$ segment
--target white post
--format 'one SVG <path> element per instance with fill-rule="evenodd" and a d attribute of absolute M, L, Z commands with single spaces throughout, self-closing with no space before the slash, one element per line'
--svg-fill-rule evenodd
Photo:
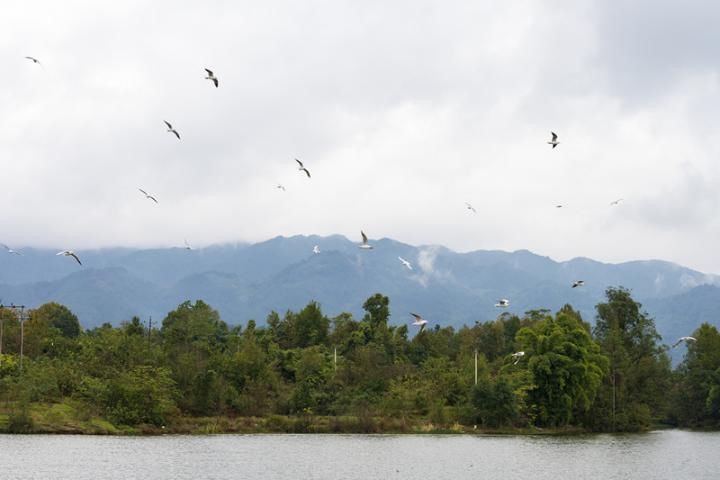
<path fill-rule="evenodd" d="M 478 352 L 476 348 L 475 353 L 474 363 L 475 385 L 479 384 L 478 383 L 478 369 L 477 371 L 478 365 Z"/>

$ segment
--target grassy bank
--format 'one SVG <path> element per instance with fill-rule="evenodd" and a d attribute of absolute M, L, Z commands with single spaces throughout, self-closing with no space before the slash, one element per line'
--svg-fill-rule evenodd
<path fill-rule="evenodd" d="M 107 435 L 215 434 L 305 433 L 342 434 L 358 433 L 363 434 L 505 434 L 538 435 L 577 434 L 585 431 L 575 428 L 559 429 L 517 428 L 487 429 L 461 425 L 457 423 L 442 425 L 433 424 L 425 419 L 364 416 L 295 416 L 273 415 L 265 417 L 196 417 L 182 416 L 168 420 L 167 425 L 159 426 L 146 424 L 133 426 L 116 425 L 105 419 L 90 414 L 82 404 L 71 401 L 60 403 L 35 403 L 25 406 L 11 402 L 0 406 L 0 433 L 63 434 Z"/>

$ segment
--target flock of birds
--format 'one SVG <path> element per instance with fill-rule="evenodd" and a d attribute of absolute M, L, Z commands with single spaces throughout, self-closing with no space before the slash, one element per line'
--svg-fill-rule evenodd
<path fill-rule="evenodd" d="M 414 320 L 412 325 L 419 327 L 421 333 L 429 322 L 420 315 L 415 313 L 410 313 Z M 357 247 L 363 250 L 370 250 L 374 248 L 369 242 L 367 235 L 361 230 L 361 241 Z M 63 250 L 55 255 L 70 257 L 82 266 L 80 258 L 73 250 Z M 215 87 L 219 88 L 219 80 L 212 70 L 205 68 L 206 75 L 205 79 L 211 81 Z M 294 158 L 299 171 L 304 173 L 308 179 L 312 178 L 311 173 L 301 160 Z M 182 140 L 180 134 L 168 120 L 163 120 L 167 128 L 167 132 L 173 134 L 178 140 Z M 557 133 L 551 131 L 551 138 L 547 142 L 553 150 L 560 144 Z M 158 199 L 153 195 L 138 187 L 139 192 L 147 199 L 158 205 Z M 506 308 L 510 306 L 510 299 L 502 298 L 495 303 L 496 308 Z M 0 243 L 1 247 L 9 254 L 22 256 L 21 252 L 14 250 L 8 246 Z M 674 348 L 683 342 L 695 342 L 695 338 L 688 336 L 680 338 L 673 346 Z M 525 356 L 525 352 L 519 351 L 510 356 L 515 359 L 515 365 Z M 407 260 L 398 256 L 400 263 L 409 270 L 413 270 L 412 264 Z M 585 280 L 577 280 L 572 283 L 571 288 L 581 287 L 585 285 Z M 41 63 L 37 58 L 30 56 L 24 58 L 42 67 Z M 477 215 L 477 211 L 470 203 L 465 202 L 466 209 Z M 617 206 L 625 199 L 619 198 L 611 202 L 609 206 Z M 319 245 L 313 245 L 313 254 L 321 254 Z M 285 185 L 277 184 L 276 189 L 286 191 Z M 192 250 L 190 244 L 185 240 L 185 250 Z M 555 208 L 563 208 L 563 204 L 556 204 Z"/>

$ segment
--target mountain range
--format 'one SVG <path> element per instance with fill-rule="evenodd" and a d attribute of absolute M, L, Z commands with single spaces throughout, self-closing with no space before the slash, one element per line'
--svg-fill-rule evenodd
<path fill-rule="evenodd" d="M 158 322 L 182 301 L 202 299 L 217 309 L 226 322 L 239 325 L 252 318 L 262 324 L 271 311 L 299 310 L 311 300 L 319 302 L 327 315 L 334 316 L 345 311 L 361 317 L 363 301 L 378 291 L 391 298 L 391 323 L 408 323 L 410 312 L 418 312 L 435 324 L 456 326 L 495 319 L 501 311 L 494 306 L 499 298 L 509 298 L 511 306 L 503 311 L 521 314 L 530 309 L 558 309 L 567 302 L 580 311 L 586 320 L 594 321 L 594 306 L 603 300 L 607 286 L 626 286 L 654 319 L 667 344 L 693 331 L 703 320 L 717 325 L 720 308 L 720 277 L 659 260 L 607 264 L 582 257 L 560 262 L 526 251 L 474 251 L 462 254 L 440 246 L 414 246 L 389 239 L 372 240 L 373 250 L 362 250 L 345 237 L 336 235 L 327 237 L 311 236 L 278 237 L 256 244 L 226 244 L 191 250 L 180 248 L 152 249 L 103 249 L 78 252 L 83 263 L 81 267 L 71 258 L 55 256 L 55 250 L 21 249 L 23 256 L 0 254 L 0 301 L 34 307 L 49 301 L 61 302 L 75 312 L 86 329 L 108 322 L 116 324 L 138 314 L 144 320 L 151 316 Z M 584 287 L 570 288 L 574 280 L 585 280 Z M 406 268 L 397 257 L 409 260 L 413 269 Z M 320 254 L 313 254 L 314 245 L 319 245 Z"/>

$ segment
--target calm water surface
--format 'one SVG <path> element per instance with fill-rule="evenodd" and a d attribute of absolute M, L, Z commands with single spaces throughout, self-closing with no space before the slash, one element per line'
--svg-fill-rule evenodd
<path fill-rule="evenodd" d="M 551 437 L 496 436 L 233 435 L 145 437 L 141 438 L 70 436 L 20 436 L 0 435 L 0 479 L 244 479 L 470 479 L 591 479 L 720 479 L 720 433 L 701 433 L 672 430 L 639 435 Z"/>

